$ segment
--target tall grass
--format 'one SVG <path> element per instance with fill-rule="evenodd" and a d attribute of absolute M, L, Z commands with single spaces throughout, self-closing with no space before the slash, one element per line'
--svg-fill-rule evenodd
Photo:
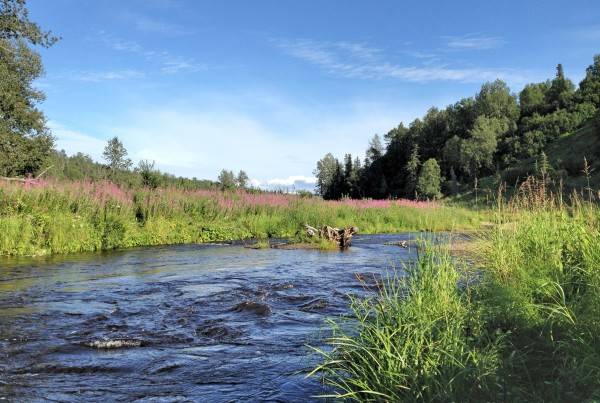
<path fill-rule="evenodd" d="M 464 209 L 447 207 L 439 204 L 414 202 L 405 200 L 360 200 L 324 201 L 318 198 L 303 198 L 293 195 L 260 192 L 204 190 L 189 191 L 172 188 L 150 189 L 124 189 L 110 182 L 64 182 L 49 181 L 25 183 L 0 183 L 0 255 L 37 255 L 101 250 L 150 245 L 205 242 L 252 238 L 294 237 L 304 224 L 342 226 L 356 225 L 362 233 L 375 233 L 422 230 L 449 230 L 457 228 L 473 228 L 479 223 L 481 215 Z"/>
<path fill-rule="evenodd" d="M 415 266 L 408 268 L 408 275 L 385 281 L 377 296 L 363 300 L 352 299 L 352 320 L 331 321 L 333 334 L 329 342 L 331 351 L 319 351 L 324 357 L 324 363 L 315 369 L 336 392 L 332 397 L 364 401 L 464 401 L 465 397 L 484 397 L 493 389 L 501 338 L 487 343 L 480 343 L 481 330 L 469 296 L 457 288 L 459 273 L 447 250 L 426 248 Z"/>
<path fill-rule="evenodd" d="M 466 268 L 441 249 L 425 249 L 407 276 L 386 281 L 377 296 L 364 300 L 352 300 L 351 326 L 346 319 L 332 322 L 332 336 L 329 350 L 323 351 L 323 364 L 316 369 L 338 396 L 363 401 L 595 401 L 600 399 L 600 208 L 576 195 L 567 205 L 556 195 L 549 195 L 543 184 L 530 182 L 531 188 L 526 189 L 507 205 L 500 207 L 495 227 L 481 239 L 473 255 L 477 267 Z M 478 279 L 474 284 L 471 275 Z"/>

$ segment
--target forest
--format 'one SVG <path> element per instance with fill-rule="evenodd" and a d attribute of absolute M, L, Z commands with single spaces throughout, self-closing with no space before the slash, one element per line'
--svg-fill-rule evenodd
<path fill-rule="evenodd" d="M 401 123 L 383 136 L 376 135 L 370 140 L 364 161 L 347 153 L 341 162 L 328 152 L 318 163 L 315 172 L 318 193 L 325 199 L 337 199 L 347 197 L 435 199 L 476 189 L 483 178 L 490 178 L 492 187 L 498 187 L 502 181 L 512 186 L 526 179 L 528 175 L 538 175 L 543 171 L 558 182 L 582 174 L 583 164 L 595 160 L 600 150 L 587 148 L 587 154 L 557 161 L 551 166 L 546 150 L 549 145 L 587 125 L 597 132 L 600 122 L 600 55 L 596 55 L 586 70 L 585 78 L 576 86 L 565 75 L 561 64 L 557 64 L 555 77 L 544 82 L 527 84 L 518 94 L 513 94 L 506 83 L 500 80 L 484 83 L 475 96 L 462 99 L 444 109 L 430 108 L 422 119 L 416 119 L 407 126 Z"/>

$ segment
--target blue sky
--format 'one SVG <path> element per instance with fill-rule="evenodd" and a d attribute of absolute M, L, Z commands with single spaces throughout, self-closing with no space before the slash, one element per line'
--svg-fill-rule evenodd
<path fill-rule="evenodd" d="M 99 161 L 106 140 L 115 135 L 122 139 L 135 163 L 141 159 L 155 160 L 160 169 L 178 175 L 214 179 L 222 168 L 245 171 L 261 186 L 310 183 L 316 161 L 329 151 L 340 157 L 346 152 L 362 156 L 371 136 L 423 115 L 430 106 L 443 107 L 463 97 L 473 95 L 483 82 L 502 77 L 515 92 L 526 83 L 552 77 L 557 62 L 563 63 L 567 76 L 578 82 L 600 46 L 600 2 L 593 0 L 549 1 L 422 1 L 418 2 L 326 0 L 185 1 L 181 0 L 29 0 L 31 18 L 63 38 L 56 46 L 42 52 L 47 74 L 37 83 L 48 95 L 43 107 L 59 146 L 70 154 L 81 150 Z"/>

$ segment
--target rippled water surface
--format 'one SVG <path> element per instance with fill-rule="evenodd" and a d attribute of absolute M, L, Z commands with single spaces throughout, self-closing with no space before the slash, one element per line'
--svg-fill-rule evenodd
<path fill-rule="evenodd" d="M 414 255 L 415 251 L 384 243 L 410 238 L 406 235 L 356 236 L 352 248 L 345 252 L 326 252 L 303 250 L 254 250 L 238 246 L 197 245 L 148 248 L 47 260 L 0 260 L 0 396 L 16 401 L 162 401 L 312 401 L 314 396 L 324 392 L 318 378 L 305 376 L 319 360 L 306 345 L 321 346 L 327 334 L 324 320 L 348 312 L 348 294 L 360 295 L 369 291 L 363 284 L 371 284 Z"/>

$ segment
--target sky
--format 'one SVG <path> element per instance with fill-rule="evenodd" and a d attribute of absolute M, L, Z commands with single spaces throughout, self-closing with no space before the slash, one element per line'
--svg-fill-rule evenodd
<path fill-rule="evenodd" d="M 150 0 L 29 0 L 30 18 L 62 38 L 55 46 L 41 51 L 47 74 L 36 83 L 48 96 L 42 107 L 59 148 L 70 154 L 82 151 L 100 162 L 106 140 L 118 135 L 133 161 L 153 160 L 161 170 L 180 176 L 216 179 L 220 169 L 245 170 L 256 186 L 313 187 L 315 162 L 329 151 L 341 159 L 346 152 L 362 158 L 370 138 L 423 115 L 432 105 L 440 108 L 476 93 L 483 82 L 502 78 L 516 93 L 527 83 L 552 79 L 557 62 L 563 64 L 566 75 L 578 84 L 600 46 L 600 2 L 596 0 L 547 1 L 454 1 L 256 0 L 252 1 Z"/>

